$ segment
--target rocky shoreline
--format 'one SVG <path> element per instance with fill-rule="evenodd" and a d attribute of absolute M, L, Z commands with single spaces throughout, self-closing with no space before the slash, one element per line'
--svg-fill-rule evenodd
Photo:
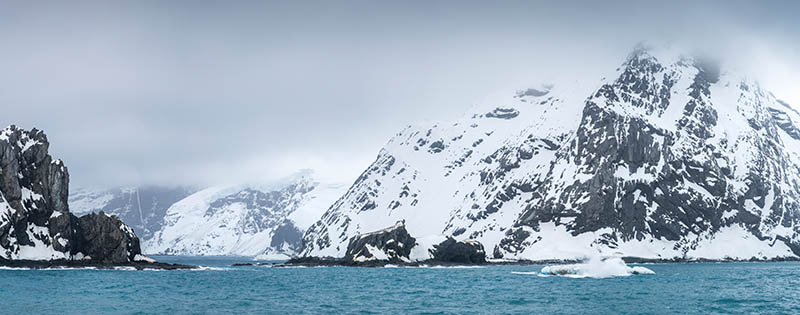
<path fill-rule="evenodd" d="M 105 269 L 128 268 L 133 268 L 137 270 L 153 269 L 160 270 L 186 270 L 200 268 L 197 266 L 156 262 L 143 262 L 145 261 L 110 264 L 101 262 L 66 260 L 0 260 L 0 267 L 10 268 L 31 269 L 77 269 L 84 268 Z"/>
<path fill-rule="evenodd" d="M 558 259 L 548 260 L 488 260 L 483 263 L 459 263 L 431 260 L 408 262 L 372 261 L 354 261 L 343 258 L 323 257 L 297 257 L 282 263 L 273 262 L 271 263 L 246 263 L 234 264 L 231 266 L 260 266 L 271 265 L 275 267 L 296 267 L 300 266 L 307 267 L 364 267 L 368 268 L 375 267 L 398 266 L 408 267 L 451 266 L 505 266 L 546 265 L 571 264 L 582 263 L 584 260 L 562 260 Z M 795 262 L 800 261 L 800 258 L 789 257 L 769 259 L 759 259 L 753 258 L 745 260 L 737 259 L 657 259 L 634 257 L 622 257 L 623 261 L 628 264 L 664 264 L 717 263 L 756 262 Z"/>
<path fill-rule="evenodd" d="M 510 259 L 487 259 L 483 245 L 479 242 L 474 240 L 457 241 L 449 237 L 428 249 L 428 258 L 412 257 L 412 249 L 419 246 L 419 242 L 407 232 L 404 222 L 400 221 L 394 225 L 381 230 L 363 234 L 354 237 L 350 240 L 344 257 L 319 257 L 313 256 L 295 257 L 283 263 L 267 263 L 276 267 L 292 267 L 301 266 L 308 267 L 331 266 L 356 267 L 384 267 L 389 265 L 396 266 L 416 267 L 423 266 L 486 266 L 509 265 L 551 265 L 584 263 L 585 259 L 516 260 Z M 627 264 L 668 263 L 766 262 L 800 261 L 799 257 L 781 257 L 766 259 L 754 257 L 747 259 L 732 259 L 677 258 L 663 259 L 644 258 L 631 256 L 622 256 L 621 259 Z M 253 265 L 257 264 L 235 264 L 240 266 Z"/>

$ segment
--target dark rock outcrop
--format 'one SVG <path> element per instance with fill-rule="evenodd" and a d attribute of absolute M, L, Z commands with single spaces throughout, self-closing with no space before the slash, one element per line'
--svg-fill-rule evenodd
<path fill-rule="evenodd" d="M 293 248 L 299 248 L 301 244 L 302 238 L 302 232 L 291 220 L 287 220 L 276 228 L 273 233 L 270 245 L 273 248 L 281 248 L 286 247 Z"/>
<path fill-rule="evenodd" d="M 488 113 L 484 117 L 492 118 L 507 119 L 511 119 L 516 117 L 519 115 L 519 111 L 513 108 L 505 108 L 499 107 Z"/>
<path fill-rule="evenodd" d="M 103 213 L 87 215 L 79 218 L 69 212 L 67 199 L 69 176 L 66 166 L 59 160 L 55 160 L 47 153 L 49 145 L 46 135 L 42 131 L 35 129 L 28 131 L 11 126 L 0 132 L 0 260 L 6 264 L 10 261 L 74 261 L 89 264 L 105 264 L 146 263 L 149 259 L 142 256 L 138 239 L 131 228 L 114 216 L 109 217 Z"/>
<path fill-rule="evenodd" d="M 433 261 L 449 263 L 468 264 L 482 264 L 486 263 L 486 254 L 483 246 L 480 242 L 473 240 L 457 241 L 452 238 L 448 238 L 438 245 L 434 245 L 434 249 L 431 250 Z"/>
<path fill-rule="evenodd" d="M 80 251 L 89 256 L 103 262 L 110 263 L 133 261 L 136 259 L 135 255 L 140 254 L 140 246 L 139 239 L 131 229 L 115 216 L 107 216 L 105 213 L 101 212 L 97 214 L 88 214 L 79 218 L 79 223 L 81 234 L 81 242 Z"/>
<path fill-rule="evenodd" d="M 418 245 L 415 238 L 408 233 L 403 221 L 398 221 L 394 226 L 381 230 L 356 236 L 350 239 L 346 254 L 343 258 L 305 256 L 292 258 L 285 265 L 316 266 L 341 266 L 380 267 L 389 264 L 394 264 L 406 266 L 437 265 L 466 265 L 487 264 L 486 255 L 483 245 L 479 242 L 474 240 L 457 241 L 451 237 L 428 250 L 432 258 L 422 261 L 411 260 L 411 249 Z"/>
<path fill-rule="evenodd" d="M 394 226 L 381 230 L 356 236 L 351 239 L 348 245 L 345 260 L 360 262 L 377 260 L 397 263 L 409 261 L 409 257 L 412 248 L 416 243 L 416 239 L 409 235 L 405 227 L 404 222 L 399 221 Z"/>

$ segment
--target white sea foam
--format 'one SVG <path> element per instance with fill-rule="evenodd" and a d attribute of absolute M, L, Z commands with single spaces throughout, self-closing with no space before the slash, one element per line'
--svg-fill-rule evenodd
<path fill-rule="evenodd" d="M 561 276 L 575 278 L 603 278 L 625 276 L 644 274 L 656 274 L 651 270 L 644 267 L 629 267 L 621 258 L 617 257 L 603 258 L 598 256 L 589 258 L 585 263 L 578 264 L 544 266 L 539 274 L 547 276 Z"/>
<path fill-rule="evenodd" d="M 94 267 L 65 267 L 65 266 L 46 268 L 38 268 L 18 267 L 14 267 L 0 266 L 0 270 L 10 270 L 29 271 L 34 270 L 51 271 L 56 270 L 54 271 L 67 270 L 98 270 L 98 268 Z"/>
<path fill-rule="evenodd" d="M 194 271 L 223 271 L 230 270 L 230 268 L 215 267 L 203 266 L 198 266 L 197 268 L 193 269 L 189 269 L 187 270 Z"/>
<path fill-rule="evenodd" d="M 535 272 L 511 272 L 512 274 L 525 275 L 539 275 L 539 273 L 534 271 Z"/>
<path fill-rule="evenodd" d="M 34 270 L 31 268 L 22 268 L 12 267 L 0 266 L 0 270 Z"/>
<path fill-rule="evenodd" d="M 421 265 L 417 268 L 441 269 L 473 269 L 486 268 L 483 266 L 474 266 L 466 265 L 446 266 L 436 265 L 432 266 L 426 265 Z"/>
<path fill-rule="evenodd" d="M 115 267 L 112 269 L 116 270 L 133 271 L 138 270 L 134 267 L 130 266 L 117 266 L 119 267 Z"/>

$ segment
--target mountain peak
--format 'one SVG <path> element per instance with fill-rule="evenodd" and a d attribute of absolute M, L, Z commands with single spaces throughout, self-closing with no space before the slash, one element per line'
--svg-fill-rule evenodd
<path fill-rule="evenodd" d="M 734 73 L 721 71 L 718 62 L 673 44 L 639 44 L 613 76 L 594 85 L 555 85 L 547 89 L 520 89 L 506 97 L 491 98 L 472 115 L 453 123 L 410 127 L 395 136 L 351 188 L 304 234 L 305 255 L 342 256 L 349 238 L 406 218 L 408 233 L 417 238 L 441 235 L 462 239 L 478 239 L 498 258 L 551 259 L 576 259 L 597 251 L 653 258 L 767 259 L 800 255 L 800 226 L 792 219 L 800 216 L 800 186 L 800 131 L 796 126 L 800 118 L 755 84 Z M 715 251 L 719 240 L 734 237 L 748 246 Z"/>

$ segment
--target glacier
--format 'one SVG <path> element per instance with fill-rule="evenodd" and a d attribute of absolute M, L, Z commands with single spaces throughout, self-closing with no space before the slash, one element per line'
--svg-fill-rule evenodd
<path fill-rule="evenodd" d="M 261 259 L 284 259 L 297 255 L 301 247 L 302 232 L 315 222 L 334 200 L 342 195 L 347 186 L 343 184 L 316 180 L 312 170 L 303 170 L 291 176 L 271 182 L 210 187 L 199 191 L 173 204 L 166 210 L 161 229 L 155 232 L 151 238 L 143 240 L 143 250 L 147 253 L 177 255 L 224 255 L 257 256 Z"/>

